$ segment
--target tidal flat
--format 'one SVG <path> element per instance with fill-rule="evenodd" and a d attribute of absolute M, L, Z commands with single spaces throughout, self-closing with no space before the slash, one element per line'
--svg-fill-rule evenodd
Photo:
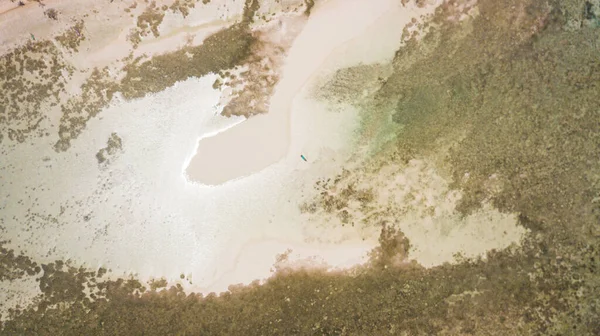
<path fill-rule="evenodd" d="M 295 98 L 302 108 L 290 111 L 290 135 L 297 131 L 307 137 L 329 133 L 327 145 L 308 140 L 290 145 L 291 154 L 258 174 L 214 188 L 199 189 L 183 180 L 181 166 L 197 143 L 197 131 L 214 132 L 233 119 L 214 119 L 209 107 L 220 101 L 220 90 L 210 91 L 218 73 L 187 80 L 183 69 L 169 85 L 159 87 L 160 76 L 132 77 L 133 69 L 159 70 L 160 61 L 141 58 L 111 75 L 122 63 L 89 74 L 87 83 L 77 71 L 77 58 L 63 55 L 53 42 L 32 42 L 3 56 L 0 64 L 14 69 L 0 83 L 16 92 L 0 103 L 0 144 L 2 148 L 0 210 L 0 292 L 13 306 L 3 307 L 0 334 L 15 335 L 580 335 L 600 335 L 600 160 L 600 57 L 600 4 L 597 0 L 440 1 L 430 15 L 418 16 L 398 38 L 397 47 L 388 59 L 328 67 Z M 202 283 L 201 274 L 228 274 L 226 270 L 204 265 L 203 261 L 233 259 L 239 251 L 215 248 L 215 237 L 227 237 L 222 246 L 247 239 L 304 238 L 292 243 L 352 247 L 367 254 L 361 262 L 337 269 L 289 260 L 294 251 L 275 253 L 286 246 L 276 245 L 267 278 L 229 287 L 227 291 L 194 291 L 192 283 Z M 246 1 L 231 18 L 231 26 L 253 24 L 268 16 L 261 1 Z M 339 55 L 367 49 L 374 38 L 365 37 L 346 43 L 325 62 L 333 65 Z M 22 85 L 46 85 L 45 79 L 57 84 L 34 99 L 23 93 Z M 330 2 L 308 1 L 297 10 L 310 18 Z M 415 11 L 433 5 L 434 1 L 398 1 L 398 5 Z M 58 167 L 70 172 L 68 179 L 38 177 Z M 186 105 L 186 91 L 204 89 L 203 98 Z M 126 80 L 149 99 L 126 95 Z M 152 40 L 163 34 L 160 25 L 145 34 Z M 36 58 L 40 50 L 49 60 L 29 63 L 24 56 Z M 177 14 L 194 20 L 194 5 Z M 71 110 L 83 114 L 62 128 Z M 41 67 L 39 83 L 31 79 L 34 64 Z M 94 96 L 91 107 L 76 108 L 68 101 L 87 103 Z M 313 111 L 312 122 L 297 114 L 306 109 Z M 76 98 L 68 88 L 84 82 Z M 54 103 L 57 115 L 39 109 Z M 261 196 L 239 196 L 262 187 Z M 225 63 L 234 71 L 238 57 Z M 76 47 L 81 51 L 94 33 Z M 217 214 L 231 212 L 225 222 Z M 201 100 L 206 112 L 195 110 Z M 328 131 L 339 122 L 339 132 Z"/>

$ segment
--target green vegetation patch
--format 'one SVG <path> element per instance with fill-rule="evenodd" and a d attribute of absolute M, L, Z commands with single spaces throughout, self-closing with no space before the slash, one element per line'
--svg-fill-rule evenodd
<path fill-rule="evenodd" d="M 154 37 L 159 37 L 160 35 L 157 27 L 161 24 L 164 17 L 164 11 L 163 11 L 156 7 L 156 3 L 153 1 L 146 9 L 144 12 L 137 17 L 137 26 L 139 29 L 139 34 L 142 36 L 147 36 L 151 31 Z"/>
<path fill-rule="evenodd" d="M 96 116 L 111 100 L 114 94 L 118 90 L 118 85 L 113 82 L 108 73 L 108 68 L 101 69 L 94 69 L 89 77 L 81 87 L 82 93 L 69 99 L 66 103 L 62 105 L 62 114 L 59 127 L 59 139 L 55 144 L 54 148 L 58 152 L 66 151 L 70 146 L 70 141 L 78 137 L 85 128 L 88 120 Z"/>
<path fill-rule="evenodd" d="M 79 20 L 78 22 L 62 34 L 56 37 L 54 39 L 66 48 L 71 50 L 78 53 L 78 49 L 82 42 L 86 39 L 83 31 L 84 27 L 84 20 Z"/>
<path fill-rule="evenodd" d="M 107 146 L 99 150 L 96 155 L 97 160 L 99 164 L 109 163 L 109 158 L 115 156 L 118 152 L 122 150 L 122 140 L 117 134 L 113 132 L 107 141 Z"/>
<path fill-rule="evenodd" d="M 28 275 L 32 276 L 40 272 L 40 267 L 29 258 L 23 255 L 15 253 L 13 249 L 8 249 L 2 246 L 5 242 L 0 242 L 0 281 L 12 280 L 16 280 Z"/>
<path fill-rule="evenodd" d="M 0 57 L 0 88 L 2 92 L 0 96 L 0 143 L 6 138 L 12 142 L 22 143 L 30 136 L 36 135 L 41 136 L 46 132 L 39 127 L 41 122 L 45 117 L 45 109 L 59 102 L 59 94 L 64 91 L 66 81 L 63 75 L 63 69 L 68 73 L 74 70 L 65 64 L 58 51 L 51 41 L 45 40 L 43 41 L 30 41 L 26 44 Z"/>
<path fill-rule="evenodd" d="M 134 63 L 125 67 L 126 75 L 121 82 L 120 90 L 127 99 L 138 98 L 142 97 L 148 93 L 154 93 L 159 92 L 189 77 L 200 77 L 212 72 L 216 73 L 223 69 L 231 68 L 237 65 L 249 55 L 249 51 L 254 39 L 242 25 L 236 25 L 216 33 L 205 40 L 202 45 L 191 47 L 185 47 L 175 52 L 156 56 L 151 59 L 140 64 Z"/>

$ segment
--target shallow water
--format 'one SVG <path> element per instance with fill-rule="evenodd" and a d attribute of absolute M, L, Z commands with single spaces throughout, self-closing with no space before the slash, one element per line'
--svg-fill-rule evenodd
<path fill-rule="evenodd" d="M 389 60 L 397 47 L 398 37 L 389 33 L 380 38 L 372 54 L 365 54 L 364 47 L 374 30 L 389 30 L 393 27 L 397 35 L 416 12 L 402 9 L 396 1 L 382 0 L 375 5 L 362 1 L 332 1 L 316 8 L 290 49 L 268 113 L 245 120 L 239 117 L 227 118 L 218 115 L 219 92 L 211 88 L 216 76 L 185 80 L 161 92 L 130 101 L 116 100 L 97 118 L 90 120 L 85 131 L 59 159 L 43 141 L 9 155 L 8 165 L 13 163 L 24 170 L 14 170 L 10 177 L 19 182 L 20 190 L 12 193 L 13 197 L 29 198 L 28 189 L 45 189 L 36 196 L 52 202 L 9 204 L 3 216 L 26 217 L 28 210 L 57 220 L 57 224 L 48 225 L 46 220 L 38 220 L 34 231 L 24 231 L 24 227 L 9 227 L 8 236 L 28 254 L 47 261 L 65 257 L 94 267 L 103 266 L 111 269 L 115 275 L 133 273 L 144 279 L 163 276 L 176 281 L 183 272 L 194 280 L 185 284 L 188 290 L 207 292 L 224 290 L 231 284 L 269 277 L 276 255 L 293 248 L 290 260 L 315 256 L 334 266 L 364 261 L 368 250 L 376 246 L 379 228 L 335 227 L 301 213 L 297 205 L 313 193 L 313 182 L 339 169 L 354 150 L 353 131 L 358 125 L 357 109 L 347 105 L 334 113 L 330 106 L 311 97 L 311 88 L 326 75 L 351 64 Z M 95 155 L 113 132 L 122 140 L 122 152 L 98 166 Z M 217 187 L 197 175 L 203 172 L 222 182 L 239 178 Z M 26 180 L 18 174 L 30 174 L 33 166 L 43 178 Z M 388 15 L 390 10 L 407 14 L 401 21 Z M 41 156 L 51 158 L 44 167 L 36 163 Z M 189 159 L 196 148 L 196 138 L 212 135 L 199 141 L 196 157 Z M 257 261 L 252 267 L 247 267 L 248 256 Z M 301 153 L 309 159 L 308 163 L 301 160 Z M 329 25 L 333 19 L 340 22 L 335 26 Z"/>

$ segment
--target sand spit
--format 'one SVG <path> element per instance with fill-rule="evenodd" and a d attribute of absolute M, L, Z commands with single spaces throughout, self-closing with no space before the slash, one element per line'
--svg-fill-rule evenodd
<path fill-rule="evenodd" d="M 404 27 L 421 16 L 432 13 L 437 4 L 418 9 L 415 5 L 404 7 L 396 1 L 381 0 L 376 2 L 352 1 L 328 1 L 315 6 L 307 23 L 288 51 L 281 74 L 281 78 L 270 100 L 268 113 L 250 119 L 240 125 L 211 137 L 205 137 L 199 142 L 197 154 L 191 161 L 186 173 L 190 180 L 209 185 L 216 185 L 257 172 L 277 162 L 290 154 L 294 157 L 299 157 L 299 152 L 290 153 L 290 143 L 295 140 L 290 138 L 290 115 L 294 98 L 308 81 L 325 72 L 360 63 L 372 63 L 389 61 L 398 47 Z M 282 21 L 278 28 L 283 32 L 297 30 L 293 25 L 305 24 L 296 20 L 292 22 Z M 328 59 L 330 64 L 324 67 Z"/>

